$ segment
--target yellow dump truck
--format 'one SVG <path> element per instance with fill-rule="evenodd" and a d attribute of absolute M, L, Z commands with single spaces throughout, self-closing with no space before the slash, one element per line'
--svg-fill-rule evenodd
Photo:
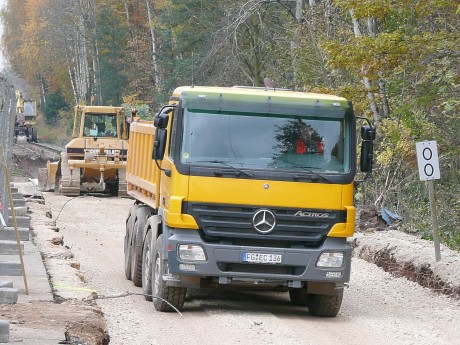
<path fill-rule="evenodd" d="M 356 119 L 350 102 L 343 98 L 329 95 L 254 88 L 180 87 L 175 90 L 168 104 L 155 117 L 153 122 L 142 121 L 131 124 L 127 172 L 128 194 L 137 200 L 128 213 L 124 245 L 125 257 L 125 276 L 138 286 L 142 286 L 147 299 L 152 300 L 157 311 L 166 311 L 183 308 L 187 288 L 234 286 L 264 287 L 288 292 L 293 304 L 307 306 L 313 316 L 336 316 L 341 306 L 344 287 L 350 278 L 351 248 L 346 239 L 354 234 L 355 211 L 353 200 L 356 170 Z M 368 173 L 372 167 L 372 142 L 376 134 L 371 123 L 361 128 L 362 139 L 361 170 Z"/>
<path fill-rule="evenodd" d="M 61 153 L 61 158 L 59 162 L 48 163 L 47 170 L 48 170 L 45 190 L 59 189 L 62 195 L 76 196 L 83 192 L 102 192 L 120 196 L 126 196 L 126 172 L 128 144 L 128 123 L 123 107 L 101 106 L 76 106 L 75 111 L 73 134 L 73 138 L 65 147 L 65 151 Z"/>

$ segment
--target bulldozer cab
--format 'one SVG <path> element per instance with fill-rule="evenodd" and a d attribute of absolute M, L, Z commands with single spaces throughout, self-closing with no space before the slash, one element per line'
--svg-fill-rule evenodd
<path fill-rule="evenodd" d="M 75 116 L 73 136 L 78 137 L 108 138 L 127 139 L 127 130 L 126 117 L 123 108 L 119 107 L 93 106 L 77 106 L 75 112 Z"/>

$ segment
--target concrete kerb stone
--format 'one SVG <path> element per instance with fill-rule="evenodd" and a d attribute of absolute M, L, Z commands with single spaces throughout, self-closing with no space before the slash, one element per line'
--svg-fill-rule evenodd
<path fill-rule="evenodd" d="M 0 320 L 0 343 L 8 343 L 9 341 L 9 328 L 10 324 L 9 321 L 5 320 Z"/>
<path fill-rule="evenodd" d="M 13 282 L 11 281 L 0 281 L 0 288 L 13 288 Z"/>
<path fill-rule="evenodd" d="M 14 200 L 18 199 L 22 199 L 23 197 L 23 195 L 17 192 L 16 193 L 12 193 L 12 197 L 13 201 L 14 204 Z"/>
<path fill-rule="evenodd" d="M 0 288 L 0 304 L 16 304 L 18 300 L 18 289 L 10 288 Z"/>
<path fill-rule="evenodd" d="M 23 198 L 19 198 L 17 199 L 13 199 L 13 203 L 15 208 L 18 207 L 24 207 L 26 204 L 26 200 Z"/>
<path fill-rule="evenodd" d="M 11 193 L 16 194 L 14 193 L 18 193 L 18 187 L 16 187 L 13 185 L 9 188 L 11 189 Z"/>
<path fill-rule="evenodd" d="M 22 276 L 22 268 L 20 262 L 10 261 L 0 261 L 0 276 Z"/>
<path fill-rule="evenodd" d="M 0 253 L 2 253 L 2 255 L 18 255 L 19 253 L 18 246 L 16 241 L 1 241 L 0 239 Z M 24 244 L 22 243 L 20 243 L 21 248 L 21 252 L 24 253 Z"/>
<path fill-rule="evenodd" d="M 30 228 L 30 217 L 26 216 L 16 216 L 16 220 L 18 228 L 19 227 L 23 227 Z M 14 226 L 13 221 L 13 217 L 11 216 L 10 215 L 7 224 L 7 226 L 10 227 Z"/>
<path fill-rule="evenodd" d="M 17 217 L 23 217 L 28 215 L 28 208 L 25 206 L 17 206 L 15 205 L 14 209 Z M 11 212 L 11 207 L 10 210 Z"/>
<path fill-rule="evenodd" d="M 7 241 L 16 241 L 16 237 L 15 228 L 10 226 L 8 227 L 0 228 L 0 240 Z M 29 228 L 23 227 L 18 227 L 18 229 L 19 237 L 20 241 L 28 241 L 29 239 L 30 232 Z"/>

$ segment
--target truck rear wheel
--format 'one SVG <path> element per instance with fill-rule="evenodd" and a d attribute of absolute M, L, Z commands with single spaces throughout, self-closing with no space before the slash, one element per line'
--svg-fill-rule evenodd
<path fill-rule="evenodd" d="M 134 225 L 132 229 L 132 243 L 133 247 L 131 263 L 131 278 L 135 286 L 140 287 L 142 286 L 142 273 L 143 251 L 144 229 L 147 223 L 148 219 L 152 214 L 152 209 L 146 206 L 139 206 L 135 211 L 135 218 Z"/>
<path fill-rule="evenodd" d="M 187 289 L 183 287 L 167 287 L 162 275 L 166 273 L 165 260 L 163 250 L 163 235 L 160 235 L 157 240 L 153 250 L 153 255 L 152 289 L 153 301 L 155 309 L 159 311 L 172 311 L 174 310 L 165 300 L 167 301 L 180 311 L 183 307 Z"/>
<path fill-rule="evenodd" d="M 125 276 L 127 280 L 131 280 L 131 270 L 132 260 L 131 262 L 132 254 L 131 256 L 132 250 L 131 241 L 130 236 L 131 238 L 131 232 L 128 227 L 130 220 L 128 219 L 126 231 L 124 241 L 124 268 Z"/>
<path fill-rule="evenodd" d="M 132 278 L 131 271 L 132 273 L 133 250 L 134 252 L 133 245 L 134 247 L 133 235 L 133 231 L 135 218 L 137 209 L 138 209 L 138 205 L 133 205 L 130 209 L 128 217 L 126 223 L 126 231 L 124 241 L 124 267 L 125 275 L 126 279 L 131 280 Z"/>
<path fill-rule="evenodd" d="M 338 313 L 340 309 L 342 303 L 343 295 L 343 289 L 338 292 L 338 294 L 332 295 L 307 294 L 307 306 L 310 312 L 313 316 L 328 317 L 335 317 Z"/>

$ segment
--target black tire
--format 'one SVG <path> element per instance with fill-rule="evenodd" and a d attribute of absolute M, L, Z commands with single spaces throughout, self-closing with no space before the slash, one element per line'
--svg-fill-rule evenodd
<path fill-rule="evenodd" d="M 133 231 L 133 249 L 132 253 L 131 272 L 131 277 L 133 282 L 136 287 L 142 287 L 142 268 L 143 254 L 143 250 L 138 250 L 136 246 L 137 238 L 138 236 L 142 236 L 142 230 L 139 225 L 142 221 L 140 219 L 136 219 L 134 224 Z"/>
<path fill-rule="evenodd" d="M 153 301 L 152 294 L 152 231 L 149 229 L 144 240 L 142 256 L 142 285 L 144 297 L 147 301 Z"/>
<path fill-rule="evenodd" d="M 31 141 L 35 143 L 38 143 L 37 130 L 35 128 L 31 128 Z"/>
<path fill-rule="evenodd" d="M 326 317 L 335 317 L 338 313 L 340 309 L 342 303 L 343 295 L 343 288 L 338 294 L 334 295 L 328 295 L 308 294 L 307 305 L 310 312 L 313 316 Z"/>
<path fill-rule="evenodd" d="M 133 248 L 131 268 L 131 277 L 133 282 L 135 286 L 140 287 L 142 286 L 142 273 L 143 251 L 143 245 L 144 229 L 147 223 L 148 219 L 152 214 L 151 208 L 144 206 L 139 206 L 136 211 L 136 216 L 133 228 L 133 241 Z"/>
<path fill-rule="evenodd" d="M 289 288 L 289 294 L 291 302 L 295 305 L 300 306 L 307 306 L 308 301 L 307 287 L 302 287 L 304 288 Z"/>
<path fill-rule="evenodd" d="M 134 252 L 133 245 L 134 247 L 133 238 L 133 231 L 134 221 L 138 205 L 133 205 L 130 209 L 128 217 L 126 223 L 126 229 L 124 241 L 124 270 L 126 279 L 132 280 L 131 272 L 132 270 L 133 250 Z"/>
<path fill-rule="evenodd" d="M 128 219 L 126 229 L 124 240 L 124 268 L 125 276 L 127 280 L 131 280 L 132 251 L 131 238 L 131 233 L 133 233 L 129 230 L 128 225 L 130 223 L 130 219 Z"/>
<path fill-rule="evenodd" d="M 181 287 L 168 287 L 163 279 L 163 275 L 166 271 L 165 266 L 167 263 L 164 257 L 163 248 L 163 235 L 160 235 L 155 244 L 152 254 L 152 287 L 153 303 L 156 310 L 163 312 L 175 310 L 169 305 L 170 304 L 179 310 L 183 309 L 187 288 Z M 168 305 L 165 300 L 169 302 Z"/>

